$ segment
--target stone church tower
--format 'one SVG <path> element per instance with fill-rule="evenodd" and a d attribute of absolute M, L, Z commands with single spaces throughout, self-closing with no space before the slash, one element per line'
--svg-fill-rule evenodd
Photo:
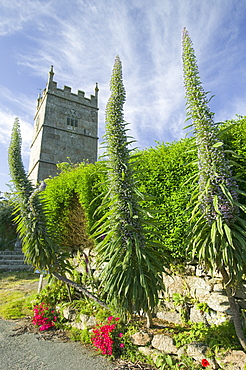
<path fill-rule="evenodd" d="M 79 90 L 77 94 L 71 93 L 71 88 L 66 86 L 62 89 L 57 88 L 57 84 L 53 79 L 54 74 L 53 70 L 53 66 L 51 66 L 47 85 L 42 94 L 38 98 L 36 112 L 34 119 L 34 130 L 30 156 L 29 171 L 28 177 L 35 184 L 47 178 L 55 176 L 58 172 L 56 164 L 60 162 L 67 162 L 69 157 L 72 163 L 76 163 L 84 161 L 88 161 L 92 163 L 97 160 L 98 132 L 98 88 L 96 83 L 95 91 L 95 95 L 91 95 L 89 99 L 84 96 L 84 92 Z"/>

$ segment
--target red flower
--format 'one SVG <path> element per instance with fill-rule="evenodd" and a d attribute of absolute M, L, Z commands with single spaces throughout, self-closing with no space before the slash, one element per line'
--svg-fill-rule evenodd
<path fill-rule="evenodd" d="M 207 367 L 211 365 L 210 364 L 206 359 L 202 359 L 201 364 L 203 367 Z"/>

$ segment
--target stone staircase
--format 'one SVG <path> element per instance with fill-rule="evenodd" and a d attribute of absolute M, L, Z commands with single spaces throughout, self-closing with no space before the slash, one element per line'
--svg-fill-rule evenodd
<path fill-rule="evenodd" d="M 20 245 L 16 245 L 15 249 L 13 250 L 8 250 L 0 251 L 0 271 L 15 271 L 26 270 L 30 270 L 31 268 L 30 266 L 24 263 L 24 255 L 23 253 Z"/>

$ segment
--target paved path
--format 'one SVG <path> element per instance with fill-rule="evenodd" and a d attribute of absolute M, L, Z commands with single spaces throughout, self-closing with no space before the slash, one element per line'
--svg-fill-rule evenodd
<path fill-rule="evenodd" d="M 0 370 L 112 370 L 117 368 L 105 358 L 86 348 L 77 342 L 63 342 L 59 341 L 55 342 L 46 340 L 42 340 L 40 336 L 38 336 L 33 333 L 25 333 L 21 335 L 12 336 L 15 332 L 13 330 L 16 326 L 17 322 L 13 321 L 0 320 Z"/>

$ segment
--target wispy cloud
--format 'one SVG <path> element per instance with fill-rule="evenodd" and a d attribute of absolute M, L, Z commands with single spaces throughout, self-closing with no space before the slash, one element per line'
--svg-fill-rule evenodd
<path fill-rule="evenodd" d="M 13 124 L 15 120 L 16 117 L 11 111 L 7 110 L 0 110 L 0 144 L 2 145 L 7 149 L 9 145 Z M 22 140 L 22 153 L 25 157 L 29 156 L 30 150 L 30 146 L 32 134 L 32 127 L 29 122 L 26 121 L 19 117 Z"/>
<path fill-rule="evenodd" d="M 97 79 L 100 89 L 100 118 L 102 119 L 105 105 L 109 94 L 108 83 L 115 54 L 120 54 L 123 63 L 125 83 L 128 97 L 126 116 L 132 123 L 133 130 L 139 138 L 141 130 L 146 133 L 145 126 L 152 125 L 152 131 L 156 130 L 156 140 L 172 140 L 182 136 L 183 98 L 181 52 L 181 30 L 185 25 L 189 29 L 194 43 L 202 74 L 210 84 L 210 88 L 216 87 L 225 76 L 223 72 L 217 70 L 221 64 L 221 60 L 228 52 L 229 45 L 238 32 L 230 17 L 233 11 L 234 17 L 233 22 L 239 20 L 243 10 L 235 6 L 235 2 L 218 0 L 212 4 L 190 0 L 185 1 L 180 0 L 163 2 L 155 1 L 137 1 L 132 4 L 126 0 L 118 3 L 108 0 L 102 2 L 90 1 L 81 1 L 77 2 L 73 12 L 69 2 L 65 1 L 62 9 L 54 10 L 57 5 L 57 0 L 49 1 L 49 8 L 43 10 L 39 16 L 28 11 L 28 17 L 32 15 L 36 26 L 36 32 L 32 32 L 32 39 L 36 44 L 36 50 L 31 50 L 19 56 L 20 63 L 33 69 L 36 74 L 42 76 L 46 75 L 49 64 L 54 64 L 58 82 L 69 84 L 76 89 L 82 89 L 93 94 L 93 85 Z M 214 41 L 214 34 L 219 31 L 223 40 L 227 40 L 225 50 L 219 47 Z M 232 63 L 234 56 L 229 55 L 226 62 L 227 66 Z M 228 28 L 220 27 L 228 19 Z M 170 122 L 172 122 L 172 129 L 170 132 Z M 166 133 L 166 137 L 159 137 Z"/>
<path fill-rule="evenodd" d="M 5 36 L 10 35 L 19 31 L 22 30 L 25 25 L 30 21 L 43 14 L 47 14 L 49 7 L 49 2 L 47 2 L 36 0 L 1 0 L 0 5 L 0 36 Z"/>
<path fill-rule="evenodd" d="M 20 115 L 23 133 L 23 145 L 27 153 L 32 134 L 32 119 L 35 109 L 34 95 L 40 87 L 45 87 L 46 77 L 51 64 L 54 64 L 55 78 L 61 88 L 65 84 L 71 86 L 75 92 L 79 89 L 85 90 L 87 96 L 93 94 L 95 81 L 99 83 L 99 105 L 100 137 L 104 132 L 104 111 L 109 95 L 109 81 L 115 56 L 119 55 L 123 64 L 123 76 L 127 94 L 127 100 L 125 106 L 125 120 L 130 123 L 131 133 L 137 141 L 137 146 L 143 148 L 153 145 L 155 141 L 168 141 L 177 140 L 184 136 L 185 105 L 182 75 L 181 44 L 181 34 L 183 27 L 187 27 L 193 41 L 201 76 L 205 90 L 211 90 L 216 96 L 211 103 L 212 108 L 219 120 L 233 118 L 236 113 L 244 114 L 246 95 L 243 82 L 246 78 L 245 59 L 246 49 L 244 24 L 246 16 L 246 4 L 237 0 L 218 0 L 214 1 L 180 0 L 123 0 L 117 2 L 113 0 L 61 0 L 0 0 L 0 37 L 7 37 L 12 40 L 18 34 L 25 42 L 25 48 L 18 47 L 15 55 L 20 73 L 25 73 L 27 78 L 34 77 L 40 81 L 38 86 L 33 85 L 33 90 L 19 92 L 11 91 L 4 85 L 0 90 L 0 132 L 0 143 L 5 144 L 10 135 L 11 125 L 4 122 L 13 122 L 15 112 Z"/>
<path fill-rule="evenodd" d="M 9 144 L 13 124 L 16 116 L 18 116 L 20 120 L 21 132 L 22 133 L 23 151 L 25 153 L 29 153 L 29 149 L 31 140 L 33 127 L 32 122 L 33 122 L 32 118 L 34 114 L 35 110 L 35 102 L 30 101 L 30 97 L 24 94 L 20 93 L 18 94 L 11 91 L 7 88 L 0 86 L 0 99 L 2 103 L 2 107 L 0 110 L 0 143 L 7 145 Z"/>

